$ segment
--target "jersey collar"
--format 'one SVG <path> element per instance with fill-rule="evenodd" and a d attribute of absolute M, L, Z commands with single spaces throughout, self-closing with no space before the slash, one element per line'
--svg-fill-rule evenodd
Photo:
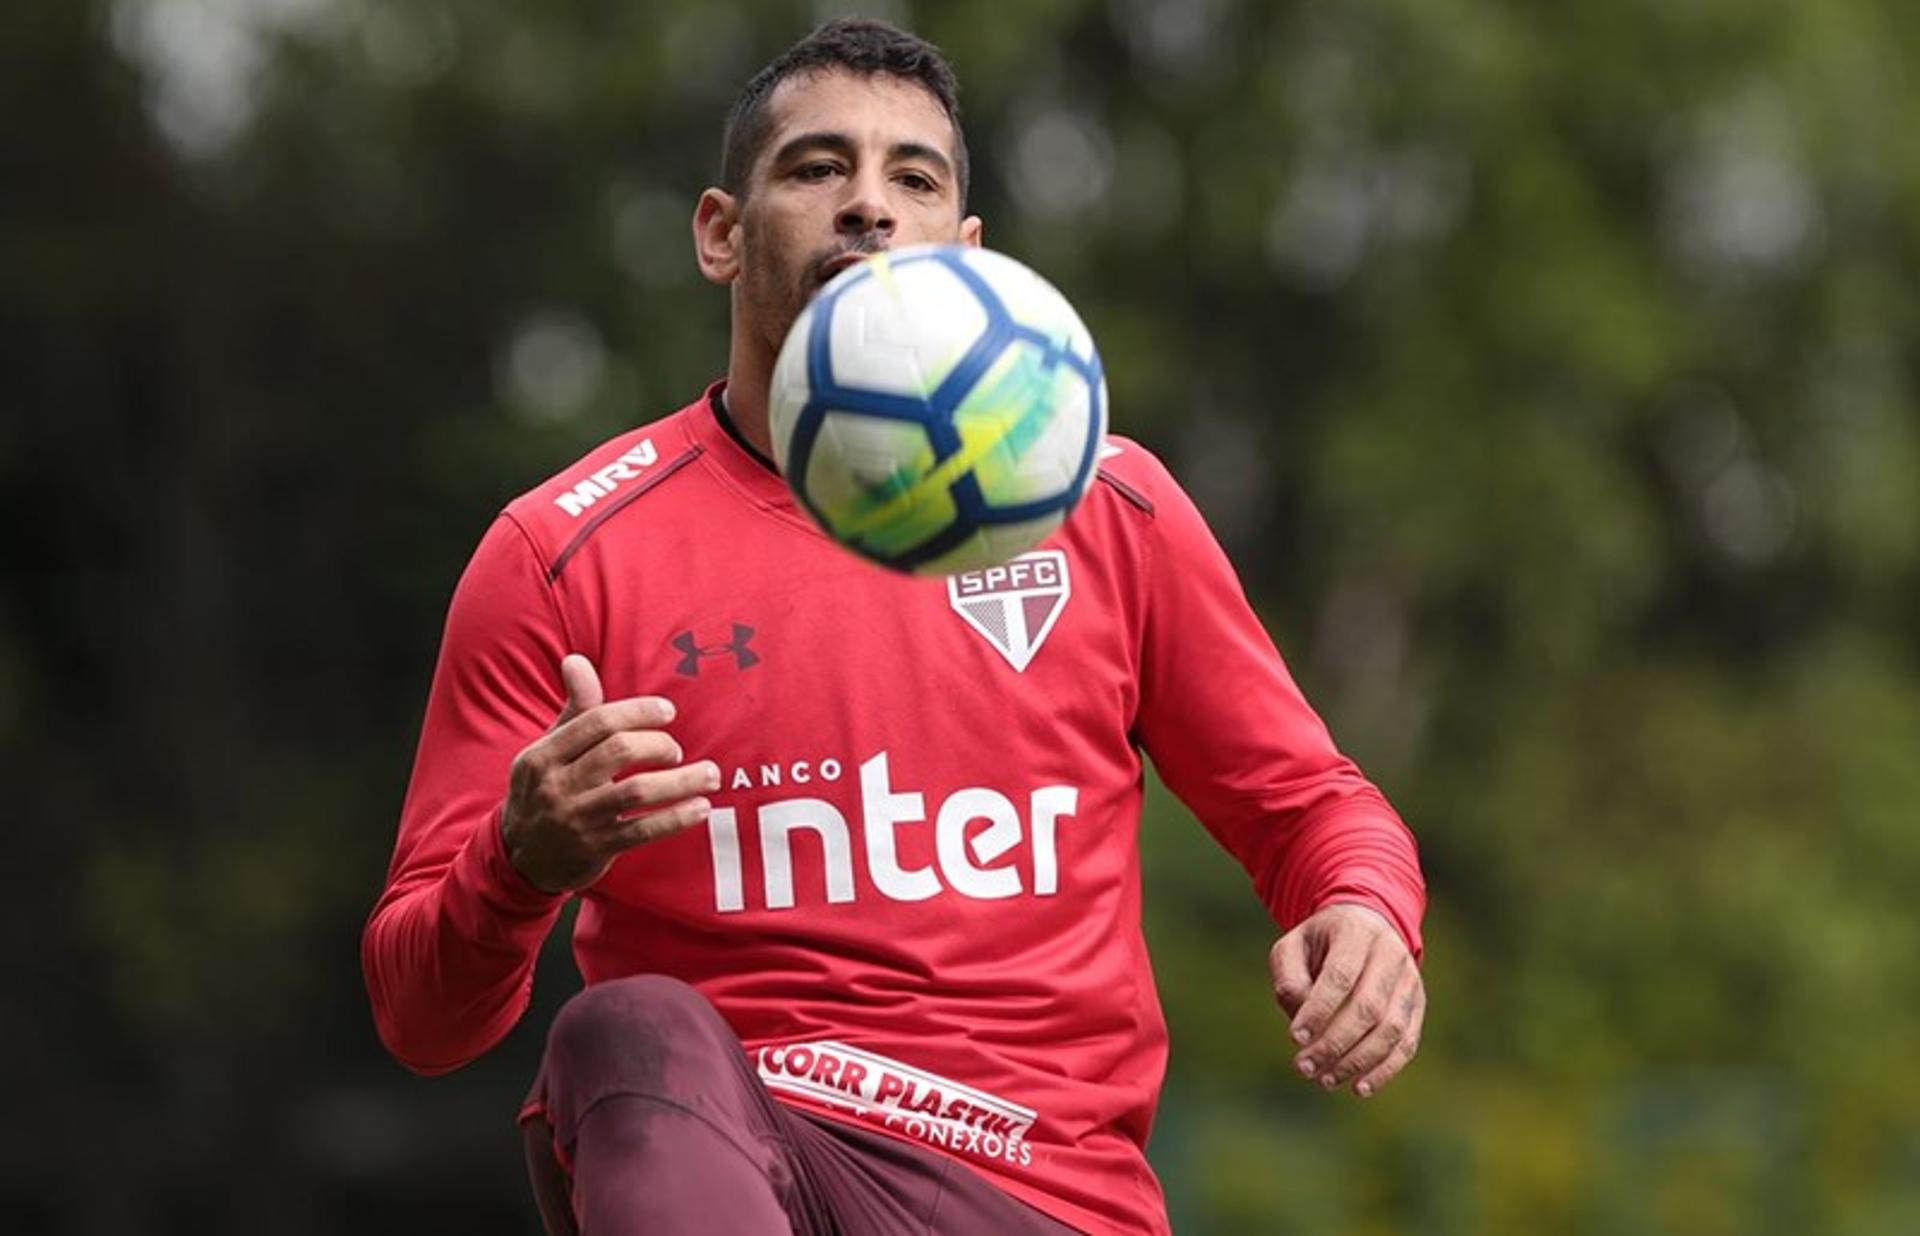
<path fill-rule="evenodd" d="M 709 460 L 752 498 L 772 506 L 792 508 L 796 505 L 793 495 L 774 464 L 746 441 L 726 409 L 722 395 L 727 381 L 723 378 L 710 385 L 691 419 L 691 436 L 703 449 Z"/>

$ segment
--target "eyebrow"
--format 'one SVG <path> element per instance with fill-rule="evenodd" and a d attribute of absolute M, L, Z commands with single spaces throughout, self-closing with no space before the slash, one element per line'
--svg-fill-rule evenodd
<path fill-rule="evenodd" d="M 776 151 L 773 160 L 774 166 L 783 166 L 806 149 L 824 149 L 851 159 L 858 153 L 857 145 L 849 134 L 836 131 L 813 131 L 797 135 L 783 143 Z M 900 141 L 888 146 L 887 155 L 890 160 L 923 160 L 934 164 L 943 177 L 952 177 L 952 164 L 948 157 L 936 148 L 917 141 Z"/>

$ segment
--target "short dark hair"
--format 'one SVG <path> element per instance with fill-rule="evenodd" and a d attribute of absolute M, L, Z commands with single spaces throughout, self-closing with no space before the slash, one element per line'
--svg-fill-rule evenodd
<path fill-rule="evenodd" d="M 953 126 L 956 187 L 963 211 L 969 184 L 969 161 L 961 123 L 957 77 L 937 46 L 883 21 L 859 18 L 838 18 L 824 23 L 758 72 L 746 85 L 729 112 L 723 135 L 721 187 L 731 194 L 742 195 L 755 162 L 772 134 L 769 102 L 777 86 L 791 76 L 839 69 L 865 76 L 884 74 L 921 85 L 941 106 Z"/>

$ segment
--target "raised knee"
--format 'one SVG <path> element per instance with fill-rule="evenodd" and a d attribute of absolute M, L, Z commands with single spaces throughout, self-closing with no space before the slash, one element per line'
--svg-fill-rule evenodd
<path fill-rule="evenodd" d="M 656 1092 L 673 1061 L 725 1049 L 730 1033 L 711 1004 L 690 985 L 668 976 L 648 975 L 611 980 L 589 986 L 568 1000 L 554 1019 L 548 1035 L 548 1059 L 577 1077 L 586 1073 L 639 1091 Z"/>

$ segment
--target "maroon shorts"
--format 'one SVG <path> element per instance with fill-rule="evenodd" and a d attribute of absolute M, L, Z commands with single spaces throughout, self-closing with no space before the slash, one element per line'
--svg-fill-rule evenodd
<path fill-rule="evenodd" d="M 1074 1230 L 1002 1191 L 958 1161 L 868 1130 L 790 1109 L 775 1100 L 753 1070 L 740 1041 L 704 996 L 678 980 L 648 975 L 589 986 L 564 1006 L 552 1025 L 540 1072 L 521 1116 L 534 1191 L 550 1236 L 697 1233 L 707 1236 L 963 1234 L 1057 1236 Z"/>

